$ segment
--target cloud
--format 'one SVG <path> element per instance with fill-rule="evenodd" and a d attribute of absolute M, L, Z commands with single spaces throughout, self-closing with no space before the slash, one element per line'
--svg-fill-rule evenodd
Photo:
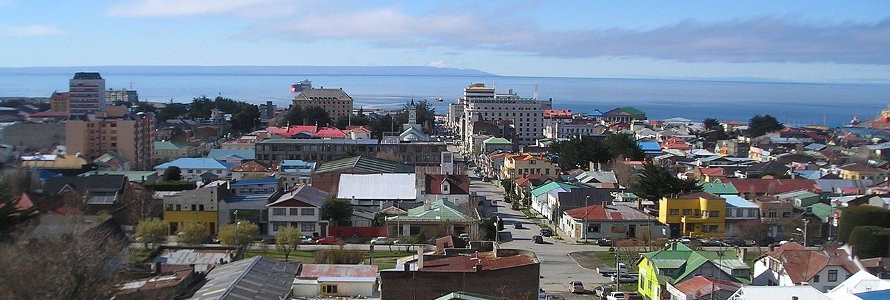
<path fill-rule="evenodd" d="M 353 40 L 366 42 L 379 47 L 410 48 L 442 47 L 454 50 L 496 50 L 545 57 L 576 58 L 617 57 L 641 57 L 677 61 L 700 62 L 769 62 L 890 64 L 890 55 L 886 55 L 886 49 L 890 49 L 890 18 L 874 23 L 809 23 L 791 19 L 768 17 L 705 23 L 694 20 L 687 20 L 647 30 L 637 30 L 621 28 L 606 28 L 563 30 L 543 30 L 532 21 L 508 17 L 490 17 L 479 12 L 439 11 L 411 15 L 395 7 L 320 13 L 309 12 L 289 21 L 260 23 L 252 25 L 250 31 L 238 36 L 267 37 L 286 37 L 302 41 L 323 40 Z"/>
<path fill-rule="evenodd" d="M 444 68 L 446 65 L 444 61 L 442 60 L 436 60 L 428 63 L 427 66 L 437 68 Z"/>
<path fill-rule="evenodd" d="M 288 14 L 292 12 L 295 3 L 278 0 L 131 0 L 115 4 L 107 9 L 106 13 L 111 16 L 122 17 L 165 17 L 231 13 L 249 17 L 262 17 L 274 15 Z"/>
<path fill-rule="evenodd" d="M 43 25 L 26 25 L 24 26 L 10 27 L 5 29 L 4 33 L 8 36 L 23 37 L 37 37 L 50 36 L 61 35 L 65 32 L 53 26 Z"/>

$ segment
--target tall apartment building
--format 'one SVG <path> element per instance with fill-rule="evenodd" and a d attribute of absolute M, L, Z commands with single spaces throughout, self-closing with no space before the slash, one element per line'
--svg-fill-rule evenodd
<path fill-rule="evenodd" d="M 138 170 L 150 170 L 153 164 L 151 157 L 153 150 L 153 141 L 152 116 L 147 114 L 127 114 L 126 107 L 117 106 L 98 113 L 81 116 L 65 121 L 65 129 L 66 151 L 71 154 L 80 153 L 82 157 L 92 160 L 108 152 L 114 152 L 130 162 L 132 166 Z"/>
<path fill-rule="evenodd" d="M 69 115 L 76 116 L 103 111 L 106 106 L 105 80 L 101 78 L 100 73 L 90 72 L 77 72 L 69 82 Z"/>
<path fill-rule="evenodd" d="M 293 102 L 293 107 L 298 107 L 304 110 L 310 107 L 320 107 L 328 113 L 332 120 L 336 122 L 339 118 L 348 116 L 352 113 L 353 103 L 353 99 L 341 89 L 326 89 L 323 87 L 319 88 L 312 88 L 304 90 L 296 96 Z M 323 126 L 327 124 L 317 124 Z"/>
<path fill-rule="evenodd" d="M 472 136 L 475 122 L 483 121 L 496 122 L 508 121 L 512 122 L 515 132 L 513 142 L 519 145 L 534 145 L 537 140 L 543 138 L 543 118 L 544 110 L 551 108 L 552 104 L 548 101 L 542 101 L 532 98 L 522 98 L 518 96 L 511 90 L 506 94 L 494 94 L 494 89 L 484 88 L 484 84 L 473 84 L 465 89 L 463 101 L 463 126 L 462 135 L 466 145 L 472 145 Z"/>
<path fill-rule="evenodd" d="M 117 101 L 122 102 L 126 102 L 131 104 L 135 104 L 139 102 L 138 98 L 138 94 L 136 90 L 131 90 L 123 89 L 117 90 L 109 89 L 105 92 L 106 102 L 113 103 Z"/>
<path fill-rule="evenodd" d="M 53 92 L 50 98 L 50 112 L 67 112 L 69 109 L 69 92 Z"/>

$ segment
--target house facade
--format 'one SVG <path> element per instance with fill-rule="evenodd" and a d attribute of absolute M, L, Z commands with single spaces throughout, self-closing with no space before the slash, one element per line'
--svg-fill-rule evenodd
<path fill-rule="evenodd" d="M 478 216 L 468 214 L 462 211 L 457 205 L 446 200 L 439 200 L 432 203 L 425 203 L 422 205 L 408 210 L 406 215 L 399 215 L 386 218 L 385 223 L 391 236 L 413 236 L 422 233 L 426 236 L 439 236 L 447 234 L 458 235 L 462 233 L 473 233 L 476 229 L 479 220 Z"/>
<path fill-rule="evenodd" d="M 505 155 L 502 170 L 501 179 L 515 179 L 523 177 L 524 175 L 539 174 L 549 178 L 556 178 L 559 174 L 559 167 L 549 161 L 545 158 L 526 154 L 519 154 L 515 155 Z"/>
<path fill-rule="evenodd" d="M 647 299 L 664 299 L 669 296 L 666 290 L 666 285 L 675 285 L 697 276 L 704 276 L 709 278 L 746 284 L 750 283 L 751 272 L 750 268 L 743 260 L 739 254 L 732 250 L 726 251 L 715 251 L 693 250 L 681 243 L 671 242 L 665 249 L 641 254 L 641 258 L 637 262 L 639 270 L 639 278 L 637 291 Z"/>
<path fill-rule="evenodd" d="M 680 195 L 674 198 L 663 198 L 659 203 L 659 222 L 669 225 L 671 237 L 687 236 L 708 238 L 725 236 L 726 206 L 726 200 L 715 195 L 703 192 L 698 192 L 684 195 Z"/>
<path fill-rule="evenodd" d="M 202 225 L 206 227 L 210 235 L 216 235 L 218 231 L 218 208 L 220 200 L 228 194 L 228 183 L 225 181 L 215 181 L 193 190 L 187 190 L 175 192 L 158 192 L 162 193 L 164 208 L 163 217 L 164 221 L 168 226 L 168 234 L 175 235 L 183 223 L 194 222 Z"/>
<path fill-rule="evenodd" d="M 618 205 L 598 204 L 566 210 L 559 224 L 561 230 L 577 241 L 590 239 L 605 238 L 616 240 L 631 238 L 635 238 L 646 241 L 665 237 L 662 233 L 667 227 L 659 223 L 655 217 L 633 208 L 625 205 Z"/>
<path fill-rule="evenodd" d="M 179 158 L 173 161 L 161 164 L 154 167 L 154 169 L 161 177 L 167 169 L 172 167 L 176 167 L 180 168 L 182 180 L 197 182 L 202 181 L 207 178 L 212 178 L 221 179 L 230 177 L 230 165 L 220 161 L 210 158 Z"/>
<path fill-rule="evenodd" d="M 852 261 L 846 249 L 841 248 L 822 250 L 814 250 L 808 249 L 797 243 L 789 242 L 765 254 L 754 262 L 754 273 L 753 284 L 760 286 L 789 286 L 808 285 L 824 293 L 838 286 L 845 280 L 860 270 L 856 263 Z"/>
<path fill-rule="evenodd" d="M 330 194 L 309 185 L 303 184 L 284 194 L 271 203 L 267 204 L 267 212 L 269 223 L 269 234 L 274 235 L 280 230 L 285 227 L 293 227 L 300 231 L 303 236 L 327 236 L 327 231 L 328 221 L 321 216 L 321 209 L 325 201 L 330 198 Z"/>

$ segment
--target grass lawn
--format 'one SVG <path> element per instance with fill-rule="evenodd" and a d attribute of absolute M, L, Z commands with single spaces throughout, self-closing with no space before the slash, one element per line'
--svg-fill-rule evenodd
<path fill-rule="evenodd" d="M 374 264 L 378 266 L 378 269 L 391 269 L 395 267 L 396 260 L 399 258 L 416 254 L 413 252 L 382 251 L 374 251 L 375 255 Z M 248 250 L 245 254 L 245 258 L 256 256 L 262 256 L 280 261 L 284 261 L 284 252 L 276 249 L 262 250 Z M 308 251 L 298 250 L 290 253 L 289 261 L 297 261 L 308 264 L 315 263 L 315 251 Z M 363 259 L 364 263 L 368 263 L 370 257 L 368 251 L 361 251 L 363 254 Z"/>

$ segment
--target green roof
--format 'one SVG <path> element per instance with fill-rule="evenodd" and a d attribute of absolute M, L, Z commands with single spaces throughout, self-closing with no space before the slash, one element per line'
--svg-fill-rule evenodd
<path fill-rule="evenodd" d="M 667 249 L 641 254 L 645 257 L 658 269 L 683 269 L 674 276 L 664 276 L 667 282 L 674 284 L 679 280 L 686 277 L 708 262 L 716 265 L 725 272 L 731 276 L 733 269 L 746 269 L 751 268 L 739 260 L 736 252 L 731 249 L 725 251 L 721 254 L 716 251 L 696 251 L 681 243 L 674 243 L 676 249 Z M 733 277 L 739 282 L 744 283 L 748 282 L 746 278 Z"/>
<path fill-rule="evenodd" d="M 821 219 L 825 219 L 831 216 L 832 216 L 832 209 L 830 205 L 822 203 L 815 203 L 815 204 L 808 206 L 809 210 L 815 215 Z"/>
<path fill-rule="evenodd" d="M 723 183 L 716 182 L 712 183 L 703 183 L 702 185 L 703 191 L 709 193 L 717 195 L 739 195 L 739 191 L 730 183 Z"/>
<path fill-rule="evenodd" d="M 344 170 L 352 168 L 362 169 L 374 173 L 411 173 L 415 172 L 414 167 L 397 162 L 366 156 L 356 156 L 354 157 L 344 158 L 323 163 L 316 169 L 315 174 L 319 174 L 324 173 Z"/>
<path fill-rule="evenodd" d="M 583 187 L 578 185 L 562 182 L 550 182 L 539 187 L 532 190 L 531 192 L 532 196 L 536 197 L 540 195 L 548 193 L 553 190 L 560 188 L 567 190 L 579 188 Z"/>
<path fill-rule="evenodd" d="M 627 106 L 629 107 L 624 107 L 620 109 L 632 115 L 638 115 L 643 114 L 645 113 L 641 110 L 637 109 L 638 108 Z"/>
<path fill-rule="evenodd" d="M 154 144 L 154 149 L 159 150 L 177 150 L 182 148 L 182 146 L 181 146 L 169 141 L 155 141 Z"/>
<path fill-rule="evenodd" d="M 389 218 L 388 220 L 397 221 L 446 221 L 467 222 L 475 220 L 462 212 L 461 212 L 457 205 L 447 200 L 439 200 L 430 204 L 428 209 L 423 205 L 407 210 L 407 215 L 401 215 Z"/>
<path fill-rule="evenodd" d="M 511 141 L 504 138 L 494 137 L 492 137 L 487 139 L 482 142 L 484 144 L 503 145 L 512 145 Z"/>

